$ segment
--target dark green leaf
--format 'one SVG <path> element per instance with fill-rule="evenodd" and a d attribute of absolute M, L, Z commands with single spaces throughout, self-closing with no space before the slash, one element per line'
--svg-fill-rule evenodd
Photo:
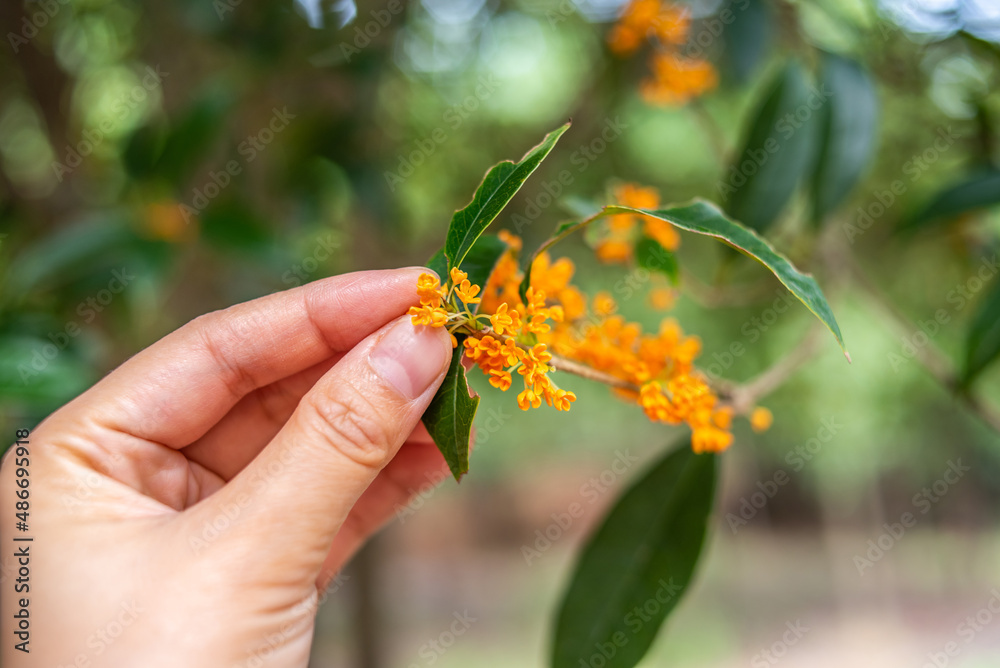
<path fill-rule="evenodd" d="M 484 287 L 503 253 L 507 251 L 508 245 L 495 235 L 483 235 L 477 241 L 463 261 L 460 269 L 468 274 L 468 278 L 472 284 Z M 469 305 L 470 310 L 474 313 L 478 310 L 478 305 Z"/>
<path fill-rule="evenodd" d="M 813 159 L 817 126 L 815 109 L 826 102 L 822 92 L 810 89 L 801 67 L 796 63 L 791 63 L 777 75 L 755 117 L 741 151 L 719 185 L 727 213 L 753 229 L 764 230 L 774 222 L 790 200 L 802 176 L 808 171 Z"/>
<path fill-rule="evenodd" d="M 127 220 L 114 215 L 86 218 L 53 233 L 17 254 L 11 266 L 11 290 L 17 294 L 22 294 L 44 282 L 64 284 L 76 282 L 81 276 L 93 274 L 103 269 L 103 261 L 109 258 L 112 263 L 120 260 L 121 254 L 130 246 L 135 244 L 137 239 Z"/>
<path fill-rule="evenodd" d="M 706 19 L 703 30 L 709 30 L 713 22 L 722 21 L 725 26 L 723 34 L 725 45 L 723 59 L 725 70 L 732 73 L 737 82 L 744 83 L 749 80 L 773 44 L 771 37 L 772 30 L 771 13 L 764 0 L 735 0 L 726 4 L 717 16 Z M 734 17 L 727 20 L 727 16 Z"/>
<path fill-rule="evenodd" d="M 448 274 L 447 259 L 444 254 L 444 249 L 442 248 L 437 251 L 428 261 L 425 266 L 433 270 L 443 282 L 448 280 Z"/>
<path fill-rule="evenodd" d="M 225 89 L 211 90 L 184 112 L 170 129 L 160 156 L 156 164 L 156 172 L 172 183 L 181 184 L 189 178 L 192 172 L 222 134 L 222 130 L 232 105 L 231 95 Z M 248 144 L 238 147 L 246 150 Z"/>
<path fill-rule="evenodd" d="M 602 657 L 601 665 L 607 668 L 630 668 L 640 661 L 654 640 L 661 625 L 689 586 L 701 552 L 715 493 L 716 475 L 716 456 L 693 454 L 687 442 L 665 456 L 626 491 L 615 504 L 600 527 L 583 548 L 557 618 L 552 659 L 553 668 L 576 668 L 594 665 L 592 657 Z"/>
<path fill-rule="evenodd" d="M 712 204 L 701 200 L 695 200 L 689 203 L 662 210 L 645 210 L 615 205 L 605 207 L 603 214 L 612 214 L 632 212 L 658 217 L 684 230 L 718 238 L 740 251 L 759 261 L 771 270 L 777 278 L 829 328 L 843 349 L 844 343 L 838 324 L 820 287 L 810 275 L 799 272 L 787 259 L 772 248 L 768 242 L 751 230 L 728 218 Z"/>
<path fill-rule="evenodd" d="M 636 244 L 634 251 L 638 266 L 651 271 L 659 271 L 669 278 L 674 285 L 679 284 L 679 266 L 674 254 L 665 248 L 657 241 L 648 237 L 642 237 Z"/>
<path fill-rule="evenodd" d="M 461 363 L 464 349 L 459 340 L 459 346 L 455 349 L 449 369 L 442 384 L 423 415 L 423 422 L 433 440 L 444 457 L 455 479 L 459 481 L 469 468 L 469 450 L 472 424 L 480 399 L 478 395 L 472 396 L 469 391 L 464 368 Z"/>
<path fill-rule="evenodd" d="M 449 268 L 459 266 L 476 241 L 552 149 L 559 138 L 571 125 L 567 123 L 548 134 L 541 143 L 532 149 L 517 163 L 506 161 L 499 163 L 489 170 L 469 205 L 454 214 L 448 231 L 445 248 Z"/>
<path fill-rule="evenodd" d="M 830 99 L 817 113 L 820 125 L 819 148 L 812 186 L 813 200 L 813 220 L 818 222 L 838 205 L 856 184 L 874 152 L 877 141 L 879 106 L 874 84 L 865 69 L 858 62 L 833 54 L 824 54 L 820 79 L 820 89 L 829 93 Z"/>
<path fill-rule="evenodd" d="M 971 324 L 966 337 L 965 363 L 960 384 L 967 386 L 1000 355 L 1000 286 L 996 286 L 984 300 Z"/>
<path fill-rule="evenodd" d="M 273 247 L 273 231 L 266 221 L 257 214 L 256 210 L 240 199 L 230 199 L 213 202 L 199 216 L 201 231 L 205 241 L 223 250 L 256 253 L 264 253 Z"/>
<path fill-rule="evenodd" d="M 904 225 L 904 229 L 913 229 L 924 226 L 930 222 L 944 219 L 979 208 L 1000 204 L 1000 170 L 987 170 L 972 175 L 938 193 L 926 207 Z"/>

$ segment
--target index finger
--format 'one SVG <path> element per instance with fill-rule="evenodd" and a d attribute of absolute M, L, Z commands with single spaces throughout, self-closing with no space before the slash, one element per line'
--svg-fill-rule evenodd
<path fill-rule="evenodd" d="M 328 278 L 201 316 L 134 356 L 62 410 L 67 411 L 91 410 L 102 426 L 175 448 L 184 447 L 203 435 L 245 395 L 347 350 L 418 302 L 415 286 L 423 267 L 359 272 Z"/>

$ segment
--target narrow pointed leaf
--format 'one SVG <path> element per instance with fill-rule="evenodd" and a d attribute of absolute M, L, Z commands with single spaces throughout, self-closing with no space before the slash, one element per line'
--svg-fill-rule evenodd
<path fill-rule="evenodd" d="M 1000 204 L 1000 170 L 987 170 L 972 175 L 938 193 L 927 206 L 903 225 L 903 230 L 912 230 L 976 209 Z"/>
<path fill-rule="evenodd" d="M 652 467 L 619 498 L 601 525 L 584 546 L 557 617 L 552 658 L 552 668 L 578 668 L 582 665 L 594 665 L 590 658 L 601 655 L 604 668 L 631 668 L 643 658 L 665 620 L 689 587 L 701 552 L 715 494 L 717 458 L 713 455 L 694 455 L 687 441 Z"/>
<path fill-rule="evenodd" d="M 460 346 L 455 349 L 449 369 L 441 386 L 423 415 L 423 422 L 433 440 L 444 457 L 454 478 L 458 481 L 469 469 L 469 449 L 472 423 L 480 400 L 479 395 L 471 396 L 464 369 L 461 362 L 463 350 L 460 340 Z"/>
<path fill-rule="evenodd" d="M 1000 287 L 996 287 L 984 300 L 971 324 L 966 337 L 965 363 L 961 380 L 962 386 L 967 386 L 984 370 L 1000 356 Z"/>
<path fill-rule="evenodd" d="M 765 0 L 734 0 L 725 5 L 719 14 L 724 24 L 729 24 L 723 29 L 724 50 L 722 56 L 724 69 L 740 83 L 748 82 L 769 51 L 774 47 L 772 16 Z"/>
<path fill-rule="evenodd" d="M 765 240 L 753 231 L 726 216 L 711 203 L 699 199 L 688 203 L 662 210 L 645 210 L 615 205 L 605 207 L 603 214 L 638 213 L 653 216 L 666 221 L 683 230 L 717 238 L 760 262 L 770 269 L 782 284 L 826 325 L 834 335 L 846 355 L 842 334 L 822 290 L 812 276 L 800 272 Z"/>
<path fill-rule="evenodd" d="M 489 170 L 469 205 L 454 214 L 446 237 L 445 250 L 449 268 L 460 265 L 479 237 L 513 197 L 527 179 L 554 147 L 559 138 L 571 125 L 567 123 L 548 134 L 541 143 L 529 151 L 519 162 L 503 161 Z"/>
<path fill-rule="evenodd" d="M 801 66 L 791 62 L 774 80 L 752 123 L 741 150 L 720 183 L 721 194 L 726 200 L 725 208 L 729 214 L 751 228 L 760 231 L 772 225 L 790 200 L 803 176 L 812 165 L 818 124 L 813 108 L 825 102 L 820 91 L 811 90 Z M 795 117 L 798 111 L 804 118 Z"/>
<path fill-rule="evenodd" d="M 828 92 L 831 98 L 817 112 L 819 119 L 819 147 L 812 187 L 813 220 L 819 222 L 840 203 L 857 183 L 873 154 L 877 141 L 878 115 L 878 101 L 874 85 L 867 71 L 858 62 L 833 54 L 824 54 L 819 88 Z"/>

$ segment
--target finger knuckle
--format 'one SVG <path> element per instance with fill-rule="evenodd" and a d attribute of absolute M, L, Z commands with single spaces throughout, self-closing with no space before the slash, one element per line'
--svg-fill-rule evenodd
<path fill-rule="evenodd" d="M 391 446 L 392 440 L 383 420 L 373 405 L 357 392 L 348 392 L 345 396 L 333 397 L 327 396 L 316 398 L 310 402 L 311 412 L 318 423 L 317 428 L 329 445 L 353 461 L 368 468 L 382 469 L 391 457 Z"/>

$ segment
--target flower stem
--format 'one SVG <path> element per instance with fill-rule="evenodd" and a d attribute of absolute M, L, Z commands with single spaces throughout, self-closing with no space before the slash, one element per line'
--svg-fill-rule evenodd
<path fill-rule="evenodd" d="M 583 364 L 553 354 L 550 363 L 554 370 L 569 373 L 590 380 L 600 382 L 614 388 L 635 392 L 639 391 L 639 386 L 625 380 L 597 370 Z M 488 335 L 503 343 L 511 337 L 498 334 L 489 327 L 479 330 L 472 330 L 466 325 L 464 333 L 470 336 L 481 339 Z M 515 340 L 515 345 L 526 351 L 531 350 L 530 346 L 519 343 Z"/>

